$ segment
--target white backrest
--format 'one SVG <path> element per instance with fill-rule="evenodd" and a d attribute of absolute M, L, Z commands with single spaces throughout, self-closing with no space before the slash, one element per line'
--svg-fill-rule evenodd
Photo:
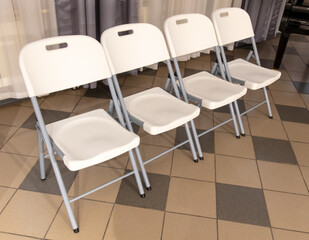
<path fill-rule="evenodd" d="M 173 58 L 210 48 L 218 45 L 216 34 L 214 29 L 213 24 L 209 18 L 204 15 L 195 13 L 193 14 L 182 14 L 171 17 L 165 20 L 164 27 L 165 34 L 166 38 L 170 51 L 170 53 Z"/>
<path fill-rule="evenodd" d="M 44 39 L 26 45 L 21 51 L 19 57 L 19 63 L 29 96 L 30 97 L 47 94 L 100 80 L 111 76 L 111 75 L 104 51 L 100 43 L 92 37 L 75 35 L 73 36 L 63 36 Z"/>
<path fill-rule="evenodd" d="M 222 9 L 215 10 L 212 14 L 212 19 L 217 35 L 218 41 L 220 46 L 235 42 L 241 40 L 254 36 L 254 32 L 252 26 L 251 20 L 247 12 L 240 8 L 220 8 Z"/>
<path fill-rule="evenodd" d="M 121 25 L 105 30 L 101 36 L 101 41 L 109 61 L 112 74 L 116 74 L 136 69 L 166 60 L 170 58 L 163 34 L 158 28 L 153 25 L 145 23 L 134 23 L 130 24 Z"/>

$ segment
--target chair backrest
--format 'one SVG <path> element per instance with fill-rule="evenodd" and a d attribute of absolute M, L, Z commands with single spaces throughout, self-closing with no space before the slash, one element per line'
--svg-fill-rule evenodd
<path fill-rule="evenodd" d="M 209 18 L 204 15 L 195 13 L 193 14 L 182 14 L 171 17 L 165 20 L 164 27 L 165 34 L 168 45 L 169 45 L 170 53 L 173 58 L 210 48 L 218 45 L 216 34 L 214 29 L 213 24 Z"/>
<path fill-rule="evenodd" d="M 212 19 L 217 35 L 218 41 L 220 46 L 235 42 L 241 40 L 252 37 L 254 36 L 254 32 L 252 26 L 251 20 L 247 12 L 242 9 L 238 8 L 220 8 L 222 9 L 215 10 L 212 14 Z"/>
<path fill-rule="evenodd" d="M 150 24 L 144 23 L 134 23 L 130 24 L 121 25 L 105 30 L 101 36 L 101 42 L 108 58 L 112 74 L 116 74 L 136 69 L 166 60 L 170 58 L 163 34 L 158 28 Z"/>
<path fill-rule="evenodd" d="M 19 62 L 22 74 L 28 91 L 29 97 L 37 96 L 59 91 L 77 86 L 100 80 L 111 76 L 110 70 L 107 61 L 104 51 L 100 43 L 92 37 L 75 35 L 73 36 L 62 36 L 45 39 L 30 43 L 21 50 L 19 57 Z"/>

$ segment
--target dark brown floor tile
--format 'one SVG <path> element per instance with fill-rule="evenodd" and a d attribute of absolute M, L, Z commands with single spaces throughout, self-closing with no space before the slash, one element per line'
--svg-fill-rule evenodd
<path fill-rule="evenodd" d="M 97 84 L 96 88 L 91 89 L 90 87 L 86 92 L 84 96 L 89 97 L 100 98 L 109 99 L 111 98 L 110 89 L 109 91 L 109 86 L 105 84 L 101 81 L 100 80 Z"/>
<path fill-rule="evenodd" d="M 283 105 L 276 105 L 277 110 L 280 116 L 280 119 L 284 121 L 296 122 L 300 123 L 304 123 L 309 124 L 309 112 L 306 108 L 294 107 Z"/>

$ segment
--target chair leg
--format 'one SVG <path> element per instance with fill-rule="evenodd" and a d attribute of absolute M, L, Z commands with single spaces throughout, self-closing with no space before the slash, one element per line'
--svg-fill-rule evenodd
<path fill-rule="evenodd" d="M 238 105 L 237 100 L 233 102 L 235 109 L 239 124 L 240 128 L 240 134 L 243 136 L 245 136 L 245 131 L 243 125 L 243 124 L 240 113 Z"/>
<path fill-rule="evenodd" d="M 200 160 L 204 160 L 203 154 L 201 148 L 199 140 L 197 134 L 195 125 L 193 120 L 190 121 L 191 125 L 191 128 L 193 133 L 193 137 L 195 141 L 199 157 Z"/>
<path fill-rule="evenodd" d="M 130 160 L 131 162 L 135 177 L 139 192 L 140 195 L 143 199 L 146 196 L 144 191 L 140 176 L 138 170 L 135 160 L 132 150 L 130 150 L 129 153 Z"/>
<path fill-rule="evenodd" d="M 189 141 L 190 147 L 193 157 L 194 162 L 196 162 L 197 164 L 198 160 L 195 149 L 192 137 L 190 131 L 188 124 L 187 122 L 185 125 L 185 127 L 187 136 Z"/>
<path fill-rule="evenodd" d="M 236 138 L 240 138 L 240 136 L 238 126 L 235 115 L 234 110 L 231 102 L 229 105 L 229 106 L 233 121 L 236 135 Z"/>
<path fill-rule="evenodd" d="M 136 147 L 135 150 L 136 156 L 141 170 L 145 185 L 147 190 L 149 191 L 151 190 L 151 186 L 145 169 L 144 162 L 143 163 L 142 158 L 138 147 Z"/>
<path fill-rule="evenodd" d="M 266 101 L 268 112 L 270 120 L 271 119 L 273 118 L 273 117 L 270 104 L 268 96 L 266 87 L 263 88 L 263 89 Z"/>
<path fill-rule="evenodd" d="M 45 167 L 44 150 L 44 142 L 41 134 L 39 129 L 37 127 L 38 144 L 39 156 L 40 172 L 40 177 L 43 182 L 46 178 Z"/>

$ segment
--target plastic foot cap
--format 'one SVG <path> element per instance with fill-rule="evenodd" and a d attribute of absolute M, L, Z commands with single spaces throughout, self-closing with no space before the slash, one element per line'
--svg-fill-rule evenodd
<path fill-rule="evenodd" d="M 204 160 L 204 157 L 202 156 L 198 158 L 201 160 Z"/>
<path fill-rule="evenodd" d="M 237 135 L 236 138 L 239 139 L 240 137 L 240 135 Z"/>
<path fill-rule="evenodd" d="M 147 192 L 148 191 L 152 190 L 151 186 L 147 187 L 146 188 Z"/>
<path fill-rule="evenodd" d="M 273 116 L 269 116 L 270 119 L 273 119 Z"/>
<path fill-rule="evenodd" d="M 43 179 L 41 179 L 41 181 L 45 181 L 47 179 L 45 178 Z"/>
<path fill-rule="evenodd" d="M 240 135 L 244 137 L 247 135 L 244 133 L 242 134 Z"/>
<path fill-rule="evenodd" d="M 140 194 L 141 198 L 145 198 L 146 197 L 145 192 L 144 194 Z"/>
<path fill-rule="evenodd" d="M 198 159 L 194 159 L 194 162 L 197 163 L 200 161 Z"/>
<path fill-rule="evenodd" d="M 79 228 L 75 228 L 77 229 L 73 229 L 74 233 L 79 233 Z"/>

